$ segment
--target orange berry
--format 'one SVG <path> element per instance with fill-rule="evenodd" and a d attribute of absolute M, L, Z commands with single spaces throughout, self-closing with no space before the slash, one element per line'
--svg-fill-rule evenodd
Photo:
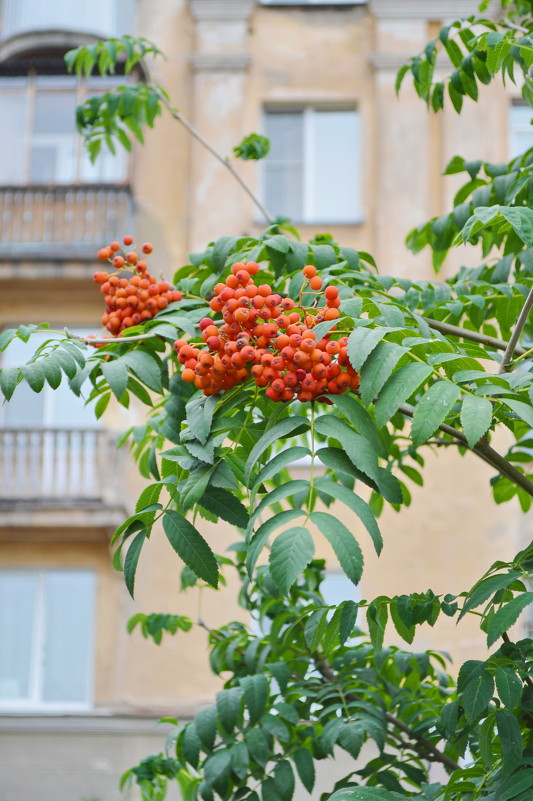
<path fill-rule="evenodd" d="M 149 242 L 147 242 L 142 245 L 142 252 L 146 254 L 150 254 L 153 250 L 153 245 Z"/>
<path fill-rule="evenodd" d="M 322 286 L 322 280 L 319 276 L 315 276 L 313 277 L 312 277 L 309 283 L 311 289 L 314 290 L 320 290 Z"/>
<path fill-rule="evenodd" d="M 315 266 L 311 265 L 307 265 L 303 268 L 302 272 L 305 277 L 310 279 L 316 276 L 317 271 Z"/>
<path fill-rule="evenodd" d="M 111 255 L 111 251 L 110 249 L 106 247 L 99 250 L 97 256 L 99 260 L 104 261 L 108 260 L 109 259 Z"/>
<path fill-rule="evenodd" d="M 130 236 L 128 235 L 123 237 L 123 241 L 124 245 L 129 246 L 133 243 L 133 238 Z"/>

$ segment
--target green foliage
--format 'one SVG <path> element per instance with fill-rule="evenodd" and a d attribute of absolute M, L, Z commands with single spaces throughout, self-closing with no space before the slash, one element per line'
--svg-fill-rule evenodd
<path fill-rule="evenodd" d="M 239 145 L 233 148 L 234 155 L 238 158 L 245 160 L 260 160 L 268 155 L 270 148 L 270 141 L 265 137 L 255 133 L 251 133 L 243 138 Z"/>

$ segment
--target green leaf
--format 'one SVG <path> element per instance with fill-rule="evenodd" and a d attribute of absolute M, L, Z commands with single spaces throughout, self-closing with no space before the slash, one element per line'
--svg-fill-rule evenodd
<path fill-rule="evenodd" d="M 163 517 L 163 527 L 170 543 L 183 561 L 198 577 L 204 579 L 207 583 L 216 588 L 218 584 L 218 569 L 217 562 L 213 553 L 209 546 L 194 526 L 175 510 L 167 510 Z"/>
<path fill-rule="evenodd" d="M 329 480 L 320 481 L 320 491 L 325 493 L 341 501 L 353 511 L 361 521 L 372 538 L 376 552 L 379 554 L 382 550 L 383 544 L 382 536 L 374 515 L 367 503 L 357 495 L 347 488 L 342 485 Z"/>
<path fill-rule="evenodd" d="M 446 417 L 460 394 L 460 387 L 448 381 L 438 380 L 427 391 L 416 405 L 412 423 L 412 438 L 415 446 L 421 445 L 435 432 Z"/>
<path fill-rule="evenodd" d="M 395 366 L 408 349 L 401 346 L 395 343 L 381 342 L 374 350 L 367 360 L 362 371 L 359 388 L 360 395 L 362 400 L 365 405 L 369 405 L 379 393 L 390 376 Z"/>
<path fill-rule="evenodd" d="M 197 735 L 207 751 L 211 751 L 214 745 L 216 734 L 216 706 L 210 706 L 196 713 L 194 722 Z"/>
<path fill-rule="evenodd" d="M 315 428 L 318 433 L 329 438 L 334 438 L 340 442 L 347 455 L 356 467 L 379 484 L 379 469 L 376 452 L 369 440 L 357 433 L 347 424 L 328 413 L 317 418 L 315 422 Z"/>
<path fill-rule="evenodd" d="M 371 602 L 367 610 L 367 623 L 370 637 L 372 644 L 377 651 L 381 651 L 383 643 L 384 635 L 388 618 L 388 598 L 380 597 Z"/>
<path fill-rule="evenodd" d="M 62 376 L 60 365 L 57 359 L 52 354 L 42 359 L 40 363 L 41 365 L 47 382 L 52 389 L 56 389 L 61 384 Z"/>
<path fill-rule="evenodd" d="M 498 695 L 505 706 L 511 710 L 515 708 L 519 702 L 522 694 L 523 686 L 521 679 L 517 675 L 510 667 L 503 667 L 497 667 L 495 673 L 495 678 Z"/>
<path fill-rule="evenodd" d="M 494 682 L 491 675 L 486 671 L 469 682 L 463 692 L 462 704 L 468 721 L 472 723 L 484 712 L 491 700 L 494 692 Z"/>
<path fill-rule="evenodd" d="M 10 400 L 18 383 L 20 372 L 20 368 L 15 366 L 11 367 L 7 367 L 0 369 L 0 388 L 6 400 Z"/>
<path fill-rule="evenodd" d="M 506 405 L 531 427 L 533 427 L 533 406 L 513 399 L 501 398 L 502 403 Z"/>
<path fill-rule="evenodd" d="M 241 677 L 239 681 L 244 693 L 244 700 L 250 716 L 250 723 L 255 724 L 261 717 L 265 710 L 269 694 L 269 688 L 267 679 L 263 676 L 259 674 Z M 255 759 L 252 747 L 250 750 Z"/>
<path fill-rule="evenodd" d="M 241 705 L 243 697 L 243 690 L 239 687 L 233 687 L 218 692 L 216 695 L 216 705 L 218 717 L 223 727 L 228 734 L 232 732 L 239 718 L 241 710 Z"/>
<path fill-rule="evenodd" d="M 243 504 L 230 492 L 224 489 L 212 486 L 199 498 L 198 503 L 213 514 L 231 524 L 240 528 L 246 528 L 249 522 L 249 515 Z"/>
<path fill-rule="evenodd" d="M 314 553 L 314 544 L 311 536 L 307 529 L 298 526 L 281 533 L 274 541 L 271 548 L 269 561 L 272 577 L 280 593 L 286 595 L 299 576 L 312 558 Z"/>
<path fill-rule="evenodd" d="M 45 374 L 39 362 L 28 363 L 20 367 L 23 376 L 32 390 L 38 394 L 43 388 L 45 380 Z"/>
<path fill-rule="evenodd" d="M 145 350 L 136 349 L 120 357 L 120 361 L 124 362 L 135 374 L 140 381 L 156 392 L 162 392 L 161 371 L 158 361 Z"/>
<path fill-rule="evenodd" d="M 285 759 L 278 761 L 274 768 L 274 775 L 273 775 L 275 786 L 282 801 L 291 801 L 294 793 L 295 785 L 295 780 L 293 771 L 289 761 Z"/>
<path fill-rule="evenodd" d="M 470 447 L 474 448 L 478 441 L 487 431 L 490 427 L 492 420 L 492 404 L 488 399 L 471 395 L 465 395 L 462 403 L 461 412 L 461 424 Z"/>
<path fill-rule="evenodd" d="M 190 429 L 195 438 L 205 445 L 211 430 L 213 416 L 218 400 L 217 396 L 209 396 L 207 397 L 203 396 L 197 397 L 193 397 L 186 405 L 186 418 Z"/>
<path fill-rule="evenodd" d="M 339 642 L 343 646 L 353 632 L 357 617 L 358 609 L 358 604 L 350 599 L 341 604 L 337 611 L 340 609 L 341 613 L 339 623 Z"/>
<path fill-rule="evenodd" d="M 0 352 L 5 350 L 9 344 L 15 337 L 17 333 L 17 330 L 13 328 L 7 328 L 0 332 Z"/>
<path fill-rule="evenodd" d="M 248 487 L 252 469 L 264 451 L 275 442 L 289 436 L 299 429 L 299 432 L 306 430 L 310 424 L 303 418 L 299 416 L 283 418 L 271 428 L 264 433 L 252 449 L 246 463 L 245 470 L 245 482 Z"/>
<path fill-rule="evenodd" d="M 527 606 L 533 602 L 533 592 L 527 592 L 516 596 L 510 601 L 504 604 L 493 616 L 488 623 L 487 632 L 487 646 L 491 647 L 497 639 L 513 625 L 517 620 L 520 614 Z"/>
<path fill-rule="evenodd" d="M 375 406 L 376 425 L 379 429 L 388 422 L 398 409 L 420 386 L 432 374 L 432 368 L 428 365 L 417 363 L 412 363 L 402 367 L 393 374 L 386 383 Z"/>
<path fill-rule="evenodd" d="M 101 370 L 103 375 L 116 398 L 120 399 L 127 387 L 128 379 L 128 370 L 126 364 L 119 359 L 107 362 L 103 361 L 101 364 Z"/>
<path fill-rule="evenodd" d="M 523 746 L 520 728 L 516 717 L 506 709 L 500 709 L 495 712 L 497 729 L 502 750 L 504 774 L 510 774 L 520 763 L 522 758 Z"/>
<path fill-rule="evenodd" d="M 108 392 L 100 396 L 100 397 L 96 403 L 94 409 L 95 417 L 98 419 L 103 415 L 109 404 L 111 397 L 111 392 Z"/>
<path fill-rule="evenodd" d="M 286 449 L 277 454 L 264 465 L 255 478 L 253 486 L 255 487 L 259 486 L 265 481 L 271 478 L 288 465 L 301 458 L 310 455 L 311 451 L 307 447 L 299 446 L 295 446 Z"/>
<path fill-rule="evenodd" d="M 356 760 L 364 743 L 364 730 L 362 724 L 357 721 L 345 723 L 341 728 L 337 737 L 337 744 L 351 755 Z"/>
<path fill-rule="evenodd" d="M 521 577 L 520 571 L 510 571 L 504 574 L 493 575 L 480 580 L 468 594 L 458 619 L 459 620 L 469 611 L 480 605 L 497 591 L 510 585 L 517 579 Z"/>
<path fill-rule="evenodd" d="M 245 742 L 240 741 L 236 743 L 231 750 L 231 769 L 242 782 L 245 779 L 249 771 L 249 753 Z"/>
<path fill-rule="evenodd" d="M 246 556 L 246 565 L 249 577 L 251 577 L 260 554 L 271 533 L 286 523 L 304 514 L 303 510 L 295 509 L 290 509 L 281 512 L 267 519 L 259 528 L 248 544 Z"/>
<path fill-rule="evenodd" d="M 377 346 L 381 341 L 386 333 L 390 332 L 392 329 L 385 327 L 381 327 L 372 329 L 365 327 L 361 327 L 352 332 L 348 338 L 347 351 L 350 362 L 355 370 L 360 371 L 363 365 L 370 354 Z"/>
<path fill-rule="evenodd" d="M 284 483 L 267 494 L 256 508 L 250 519 L 250 523 L 247 530 L 248 535 L 255 521 L 264 509 L 278 502 L 283 499 L 294 495 L 302 490 L 309 488 L 309 481 L 301 479 L 296 479 Z"/>
<path fill-rule="evenodd" d="M 292 758 L 296 767 L 298 775 L 303 785 L 310 794 L 313 790 L 315 781 L 315 771 L 314 760 L 310 752 L 304 748 L 300 748 L 293 753 Z"/>
<path fill-rule="evenodd" d="M 529 768 L 523 769 L 523 768 L 500 784 L 496 792 L 495 801 L 510 801 L 520 794 L 533 788 L 533 769 Z M 531 795 L 525 797 L 531 797 Z"/>
<path fill-rule="evenodd" d="M 390 791 L 380 787 L 366 787 L 351 787 L 341 788 L 328 797 L 328 801 L 405 801 L 406 795 Z"/>
<path fill-rule="evenodd" d="M 270 759 L 272 754 L 267 734 L 261 729 L 257 727 L 247 731 L 244 736 L 245 741 L 253 760 L 263 768 Z M 241 678 L 241 685 L 243 680 Z"/>
<path fill-rule="evenodd" d="M 124 563 L 124 577 L 127 589 L 133 598 L 134 593 L 134 587 L 136 571 L 141 550 L 147 537 L 146 531 L 144 528 L 135 536 L 130 545 L 127 552 Z"/>
<path fill-rule="evenodd" d="M 185 759 L 192 767 L 197 768 L 199 761 L 201 747 L 202 743 L 198 735 L 195 723 L 192 723 L 185 726 L 183 732 L 183 736 L 181 740 L 181 745 Z"/>
<path fill-rule="evenodd" d="M 357 585 L 361 579 L 363 567 L 363 556 L 358 543 L 349 530 L 342 522 L 332 515 L 321 512 L 312 512 L 311 521 L 317 525 L 331 545 L 343 570 L 353 584 Z"/>
<path fill-rule="evenodd" d="M 270 149 L 270 143 L 269 139 L 262 135 L 251 133 L 243 138 L 239 144 L 232 149 L 236 157 L 245 160 L 259 160 L 266 157 Z"/>

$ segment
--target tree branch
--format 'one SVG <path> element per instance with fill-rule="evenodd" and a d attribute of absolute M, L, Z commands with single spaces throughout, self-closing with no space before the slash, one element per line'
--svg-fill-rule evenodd
<path fill-rule="evenodd" d="M 423 750 L 431 754 L 434 761 L 438 761 L 453 770 L 457 770 L 461 768 L 456 762 L 441 751 L 426 738 L 414 731 L 406 724 L 398 718 L 390 713 L 386 711 L 385 716 L 388 722 L 404 733 L 412 739 L 416 740 Z M 315 659 L 316 666 L 322 676 L 328 681 L 334 684 L 338 683 L 338 678 L 325 657 L 321 656 Z M 346 700 L 357 700 L 356 697 L 350 694 L 346 694 Z"/>
<path fill-rule="evenodd" d="M 80 341 L 87 345 L 120 343 L 146 340 L 156 338 L 158 334 L 144 334 L 127 337 L 113 337 L 105 338 L 107 337 L 98 338 L 86 337 L 73 333 L 65 326 L 64 331 L 67 338 Z"/>
<path fill-rule="evenodd" d="M 484 441 L 480 440 L 474 448 L 470 448 L 467 440 L 464 434 L 460 431 L 446 424 L 440 424 L 439 429 L 445 433 L 453 437 L 494 468 L 501 474 L 505 476 L 518 486 L 525 490 L 529 495 L 533 497 L 533 483 L 529 480 L 500 454 Z M 401 413 L 411 418 L 414 416 L 415 408 L 406 404 L 402 404 L 398 409 Z"/>
<path fill-rule="evenodd" d="M 181 114 L 171 103 L 157 85 L 151 83 L 151 88 L 158 93 L 162 103 L 174 119 L 181 123 L 192 136 L 201 144 L 230 172 L 263 215 L 268 224 L 272 224 L 274 221 L 271 215 L 258 198 L 233 167 L 229 160 L 217 152 L 203 137 Z"/>
<path fill-rule="evenodd" d="M 510 340 L 504 353 L 499 367 L 498 374 L 501 374 L 507 370 L 509 363 L 513 356 L 516 350 L 516 346 L 523 329 L 527 321 L 528 316 L 533 304 L 533 286 L 529 292 L 514 329 Z"/>
<path fill-rule="evenodd" d="M 506 350 L 510 343 L 491 336 L 486 335 L 443 322 L 424 317 L 423 319 L 431 328 L 447 335 L 455 336 L 475 342 L 493 347 L 500 350 Z M 522 348 L 515 347 L 513 351 L 519 355 L 523 355 L 526 351 Z"/>

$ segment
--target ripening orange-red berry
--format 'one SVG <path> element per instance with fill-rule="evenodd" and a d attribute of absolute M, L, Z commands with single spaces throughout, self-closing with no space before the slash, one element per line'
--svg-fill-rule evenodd
<path fill-rule="evenodd" d="M 312 290 L 320 290 L 322 286 L 322 280 L 319 276 L 315 276 L 310 279 L 309 285 Z"/>
<path fill-rule="evenodd" d="M 133 243 L 133 237 L 129 236 L 131 235 L 127 235 L 123 237 L 123 241 L 124 245 L 129 246 Z"/>
<path fill-rule="evenodd" d="M 148 255 L 149 254 L 153 251 L 153 245 L 149 242 L 147 242 L 143 244 L 141 249 L 143 253 Z"/>
<path fill-rule="evenodd" d="M 310 279 L 316 276 L 317 272 L 316 267 L 312 265 L 307 265 L 303 268 L 302 272 L 305 277 Z"/>

